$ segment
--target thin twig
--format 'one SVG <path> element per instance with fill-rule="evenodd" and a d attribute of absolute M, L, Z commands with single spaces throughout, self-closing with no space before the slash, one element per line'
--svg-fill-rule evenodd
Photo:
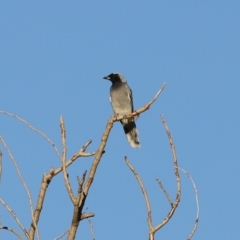
<path fill-rule="evenodd" d="M 172 206 L 168 214 L 164 220 L 155 227 L 152 233 L 153 234 L 166 224 L 171 218 L 179 204 L 181 195 L 181 184 L 180 177 L 178 169 L 178 166 L 177 157 L 174 144 L 173 139 L 169 130 L 166 122 L 163 115 L 161 115 L 162 122 L 167 133 L 170 145 L 172 151 L 174 167 L 174 170 L 177 183 L 177 192 L 174 204 Z"/>
<path fill-rule="evenodd" d="M 78 185 L 78 194 L 76 204 L 76 206 L 80 207 L 81 198 L 82 199 L 84 198 L 83 187 L 85 180 L 87 172 L 87 169 L 83 174 L 81 180 L 77 175 Z M 78 217 L 80 216 L 80 212 L 79 210 L 81 209 L 76 210 L 79 212 L 77 213 L 78 212 L 74 213 L 79 216 Z"/>
<path fill-rule="evenodd" d="M 81 147 L 79 151 L 75 154 L 73 156 L 71 159 L 72 159 L 72 161 L 76 160 L 77 158 L 81 156 L 82 157 L 87 157 L 92 156 L 96 154 L 96 152 L 85 153 L 85 152 L 87 148 L 92 142 L 92 140 L 88 140 L 88 141 L 85 145 Z M 65 163 L 68 164 L 68 163 L 69 162 Z"/>
<path fill-rule="evenodd" d="M 72 163 L 80 157 L 87 157 L 92 156 L 96 154 L 96 152 L 84 153 L 83 150 L 83 146 L 81 149 L 68 160 L 65 165 L 66 165 L 66 167 L 70 166 Z M 58 166 L 58 168 L 54 170 L 53 175 L 54 173 L 54 176 L 61 172 L 63 170 L 61 165 L 59 168 Z"/>
<path fill-rule="evenodd" d="M 80 220 L 86 219 L 92 217 L 96 216 L 95 215 L 94 213 L 83 213 L 81 216 Z"/>
<path fill-rule="evenodd" d="M 24 240 L 24 238 L 15 230 L 9 227 L 5 226 L 0 226 L 0 229 L 7 230 L 13 233 L 14 234 L 20 238 L 18 239 Z"/>
<path fill-rule="evenodd" d="M 77 178 L 79 185 L 79 191 L 78 189 L 79 194 L 82 193 L 83 187 L 84 181 L 85 183 L 85 178 L 87 173 L 87 169 L 83 174 L 82 178 L 80 179 L 78 176 Z"/>
<path fill-rule="evenodd" d="M 82 152 L 86 152 L 85 151 L 87 148 L 92 142 L 92 140 L 88 140 L 88 142 L 83 146 L 82 147 L 80 151 Z"/>
<path fill-rule="evenodd" d="M 59 236 L 53 239 L 55 240 L 59 240 L 60 239 L 69 232 L 69 229 L 67 230 Z"/>
<path fill-rule="evenodd" d="M 141 179 L 137 172 L 131 164 L 126 156 L 125 157 L 125 161 L 128 166 L 133 173 L 137 180 L 144 196 L 147 209 L 148 221 L 149 229 L 151 232 L 153 228 L 152 223 L 151 209 L 150 202 L 148 196 L 148 195 Z"/>
<path fill-rule="evenodd" d="M 24 227 L 21 222 L 18 218 L 14 211 L 12 210 L 4 200 L 0 198 L 0 201 L 11 215 L 13 216 L 16 222 L 17 222 L 19 226 L 22 230 L 27 238 L 28 238 L 28 233 L 26 229 Z"/>
<path fill-rule="evenodd" d="M 164 89 L 166 85 L 166 83 L 164 83 L 153 99 L 151 101 L 141 108 L 140 108 L 132 113 L 131 115 L 133 116 L 137 116 L 141 113 L 149 109 L 151 105 L 155 102 L 158 97 Z"/>
<path fill-rule="evenodd" d="M 55 144 L 54 143 L 47 135 L 35 128 L 27 122 L 27 121 L 16 115 L 5 111 L 0 110 L 0 113 L 13 117 L 17 119 L 27 125 L 28 127 L 42 136 L 52 145 L 59 158 L 61 159 L 61 156 Z"/>
<path fill-rule="evenodd" d="M 33 209 L 32 198 L 29 190 L 23 178 L 19 169 L 16 161 L 7 145 L 2 137 L 0 135 L 0 140 L 3 144 L 9 155 L 13 162 L 18 175 L 27 193 L 27 194 L 29 201 L 30 208 L 32 220 L 34 225 L 36 229 L 37 235 L 37 239 L 40 240 L 40 238 L 38 228 L 34 219 Z"/>
<path fill-rule="evenodd" d="M 92 240 L 95 240 L 94 231 L 93 226 L 91 220 L 89 220 L 90 230 L 91 232 Z"/>
<path fill-rule="evenodd" d="M 173 203 L 169 195 L 161 182 L 158 178 L 156 179 L 158 183 L 163 191 L 169 202 L 172 207 Z"/>
<path fill-rule="evenodd" d="M 60 119 L 60 123 L 61 133 L 62 144 L 63 152 L 61 160 L 62 160 L 63 174 L 66 187 L 70 198 L 74 205 L 75 203 L 76 205 L 76 198 L 74 196 L 69 180 L 66 168 L 66 151 L 67 153 L 66 144 L 66 132 L 63 118 L 61 115 Z"/>
<path fill-rule="evenodd" d="M 177 168 L 179 169 L 186 174 L 191 181 L 194 189 L 196 202 L 197 210 L 195 222 L 194 226 L 188 238 L 187 239 L 187 240 L 191 240 L 198 226 L 199 218 L 199 207 L 198 192 L 197 188 L 193 179 L 189 173 L 185 170 L 179 167 Z"/>

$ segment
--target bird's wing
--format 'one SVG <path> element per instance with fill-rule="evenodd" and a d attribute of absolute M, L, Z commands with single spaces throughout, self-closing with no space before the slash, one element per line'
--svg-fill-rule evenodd
<path fill-rule="evenodd" d="M 134 111 L 133 100 L 133 96 L 132 91 L 130 87 L 128 87 L 129 92 L 128 90 L 128 96 L 130 100 L 131 104 L 131 108 L 132 112 Z"/>

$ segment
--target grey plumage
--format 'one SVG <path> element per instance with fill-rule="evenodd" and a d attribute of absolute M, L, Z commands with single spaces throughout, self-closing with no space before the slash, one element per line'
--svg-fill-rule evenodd
<path fill-rule="evenodd" d="M 111 73 L 111 74 L 103 78 L 111 81 L 112 85 L 110 89 L 110 101 L 115 115 L 127 115 L 132 112 L 134 111 L 133 107 L 133 103 L 132 92 L 125 79 L 121 74 L 115 73 Z M 138 133 L 134 119 L 123 119 L 122 118 L 121 123 L 123 125 L 124 131 L 128 140 L 130 144 L 133 148 L 140 148 L 140 145 L 138 137 Z"/>

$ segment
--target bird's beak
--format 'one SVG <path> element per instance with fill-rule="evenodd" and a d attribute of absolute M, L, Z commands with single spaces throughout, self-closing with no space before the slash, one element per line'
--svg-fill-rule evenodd
<path fill-rule="evenodd" d="M 103 79 L 110 80 L 109 76 L 105 76 L 104 78 L 103 76 Z"/>

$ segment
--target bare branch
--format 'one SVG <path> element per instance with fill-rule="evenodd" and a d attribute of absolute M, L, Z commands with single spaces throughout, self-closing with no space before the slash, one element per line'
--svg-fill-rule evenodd
<path fill-rule="evenodd" d="M 40 188 L 39 194 L 35 211 L 34 212 L 34 218 L 36 223 L 38 223 L 41 212 L 43 205 L 44 200 L 48 186 L 50 183 L 53 177 L 54 177 L 58 174 L 63 170 L 63 167 L 61 166 L 56 169 L 51 169 L 49 173 L 43 175 L 42 182 Z M 66 162 L 66 167 L 70 166 L 74 161 L 83 156 L 84 152 L 91 142 L 91 140 L 89 140 L 77 153 L 73 155 L 73 157 Z M 33 223 L 32 221 L 29 232 L 30 239 L 33 239 L 34 237 L 35 228 Z M 93 152 L 91 156 L 96 154 L 95 153 L 95 152 Z"/>
<path fill-rule="evenodd" d="M 94 231 L 93 226 L 91 220 L 89 220 L 90 230 L 91 232 L 92 240 L 95 240 Z"/>
<path fill-rule="evenodd" d="M 82 178 L 81 179 L 78 177 L 77 177 L 79 185 L 79 190 L 78 188 L 79 197 L 82 192 L 83 188 L 83 184 L 84 184 L 87 171 L 87 169 L 83 174 Z"/>
<path fill-rule="evenodd" d="M 69 180 L 66 168 L 66 136 L 66 132 L 63 118 L 61 115 L 60 120 L 61 136 L 62 142 L 63 152 L 61 160 L 62 160 L 63 173 L 65 184 L 66 187 L 70 198 L 74 205 L 76 202 L 76 198 L 74 196 Z"/>
<path fill-rule="evenodd" d="M 127 117 L 128 118 L 136 117 L 140 114 L 146 111 L 147 109 L 148 111 L 150 107 L 156 100 L 162 92 L 164 89 L 166 85 L 166 83 L 164 83 L 160 89 L 152 100 L 142 107 L 138 109 L 126 116 L 127 115 L 119 115 L 115 116 L 114 122 L 115 121 L 119 121 Z"/>
<path fill-rule="evenodd" d="M 151 101 L 141 108 L 140 108 L 134 112 L 133 111 L 132 116 L 137 116 L 141 113 L 149 109 L 151 105 L 155 102 L 158 97 L 164 89 L 166 85 L 166 83 L 164 83 L 153 99 Z"/>
<path fill-rule="evenodd" d="M 92 156 L 96 154 L 96 152 L 92 152 L 86 153 L 85 152 L 88 146 L 90 145 L 92 141 L 90 139 L 83 147 L 66 162 L 66 147 L 65 149 L 65 153 L 63 151 L 63 156 L 65 155 L 65 165 L 62 166 L 56 169 L 57 170 L 52 169 L 49 173 L 50 174 L 44 174 L 40 190 L 36 208 L 33 214 L 32 202 L 31 195 L 30 198 L 30 206 L 32 214 L 32 222 L 29 231 L 29 239 L 33 239 L 34 237 L 35 231 L 37 231 L 37 236 L 39 240 L 39 235 L 36 223 L 37 222 L 39 221 L 40 214 L 43 206 L 43 202 L 44 200 L 47 188 L 52 178 L 62 171 L 63 171 L 63 166 L 67 167 L 71 165 L 74 161 L 80 157 L 87 157 Z M 28 123 L 28 122 L 21 118 L 16 115 L 7 112 L 1 111 L 0 112 L 0 113 L 8 115 L 17 119 L 27 125 L 29 128 L 43 136 L 54 148 L 57 154 L 61 160 L 63 160 L 62 159 L 56 146 L 46 135 L 35 128 Z M 15 167 L 20 175 L 20 178 L 25 188 L 26 185 L 22 177 L 14 159 L 12 159 L 14 163 Z M 81 219 L 87 218 L 95 215 L 93 214 L 85 214 L 81 216 Z M 27 188 L 28 195 L 28 197 L 30 193 L 28 189 Z M 9 155 L 12 154 L 8 150 Z M 2 137 L 1 139 L 3 143 L 3 141 Z M 5 148 L 7 147 L 5 143 Z"/>
<path fill-rule="evenodd" d="M 32 221 L 31 226 L 29 231 L 30 239 L 34 238 L 35 229 L 37 232 L 37 236 L 39 240 L 39 235 L 36 223 L 37 222 L 39 221 L 39 217 L 42 209 L 44 198 L 46 193 L 47 187 L 50 182 L 52 178 L 62 171 L 63 171 L 63 167 L 62 166 L 57 169 L 52 171 L 48 174 L 44 175 L 40 190 L 37 204 L 36 209 L 33 214 L 32 202 L 31 195 L 29 199 L 30 201 L 30 206 L 32 214 Z M 51 139 L 47 137 L 44 133 L 38 130 L 31 125 L 25 120 L 14 114 L 8 112 L 2 111 L 0 111 L 0 113 L 13 117 L 27 125 L 28 127 L 42 136 L 53 146 L 56 152 L 61 160 L 61 156 L 56 146 Z M 65 165 L 67 167 L 73 163 L 74 161 L 80 157 L 86 157 L 95 155 L 95 152 L 85 153 L 86 148 L 90 145 L 91 141 L 90 139 L 70 160 L 68 160 Z M 17 165 L 15 165 L 16 169 L 19 174 L 20 172 Z M 27 188 L 28 196 L 30 194 Z M 20 177 L 21 181 L 24 180 L 22 179 L 24 178 Z M 26 187 L 25 181 L 24 183 L 24 187 Z M 16 162 L 15 160 L 14 165 Z"/>
<path fill-rule="evenodd" d="M 86 171 L 83 175 L 82 181 L 79 181 L 79 184 L 78 195 L 75 199 L 68 177 L 66 169 L 66 132 L 63 117 L 61 117 L 60 120 L 61 135 L 62 141 L 63 150 L 62 159 L 62 165 L 64 178 L 66 187 L 70 198 L 73 203 L 74 207 L 73 218 L 71 227 L 69 231 L 68 239 L 74 239 L 75 237 L 76 231 L 78 227 L 79 223 L 81 219 L 81 211 L 85 201 L 86 196 L 84 192 L 82 191 L 83 185 L 85 179 Z M 84 152 L 91 142 L 92 141 L 88 141 L 85 145 L 85 146 L 82 147 L 81 152 Z M 80 203 L 80 201 L 83 205 L 79 207 Z"/>
<path fill-rule="evenodd" d="M 59 158 L 61 159 L 61 156 L 56 146 L 52 140 L 46 135 L 42 132 L 35 128 L 31 125 L 25 120 L 14 114 L 0 110 L 0 113 L 13 117 L 27 125 L 28 127 L 42 136 L 52 145 Z"/>
<path fill-rule="evenodd" d="M 2 142 L 10 157 L 13 162 L 18 175 L 27 193 L 27 194 L 29 201 L 30 208 L 32 220 L 34 225 L 37 232 L 37 236 L 38 240 L 40 239 L 39 234 L 39 233 L 36 223 L 34 219 L 33 209 L 32 198 L 29 190 L 23 178 L 19 169 L 16 161 L 7 145 L 2 137 L 0 135 L 0 141 Z"/>
<path fill-rule="evenodd" d="M 92 140 L 90 140 L 83 146 L 82 147 L 80 151 L 82 152 L 86 152 L 85 151 L 90 144 L 92 143 Z"/>
<path fill-rule="evenodd" d="M 141 179 L 137 172 L 134 168 L 130 163 L 127 157 L 125 157 L 125 161 L 128 166 L 133 173 L 137 180 L 144 196 L 147 209 L 148 217 L 148 221 L 149 229 L 151 232 L 153 228 L 152 223 L 151 209 L 150 202 L 148 196 L 148 195 Z"/>
<path fill-rule="evenodd" d="M 174 169 L 176 179 L 177 183 L 177 192 L 175 201 L 172 205 L 171 209 L 166 217 L 161 223 L 156 226 L 151 234 L 153 234 L 152 235 L 167 223 L 171 218 L 179 204 L 181 195 L 181 187 L 180 176 L 178 170 L 178 165 L 176 153 L 175 148 L 173 141 L 173 139 L 167 125 L 163 115 L 161 115 L 161 118 L 167 134 L 171 148 L 173 157 Z"/>
<path fill-rule="evenodd" d="M 158 178 L 156 179 L 164 193 L 168 200 L 171 206 L 173 205 L 173 203 L 169 195 L 161 182 Z"/>
<path fill-rule="evenodd" d="M 81 220 L 86 219 L 92 217 L 96 216 L 95 215 L 94 213 L 83 213 L 81 216 Z"/>
<path fill-rule="evenodd" d="M 198 226 L 199 216 L 199 206 L 198 195 L 198 191 L 193 179 L 189 173 L 185 170 L 179 167 L 177 168 L 179 169 L 186 174 L 191 181 L 192 182 L 195 193 L 196 204 L 197 208 L 197 212 L 194 226 L 188 238 L 187 239 L 187 240 L 191 240 Z"/>
<path fill-rule="evenodd" d="M 24 239 L 18 232 L 11 228 L 6 226 L 0 226 L 0 229 L 7 230 L 11 232 L 17 236 L 20 238 L 18 239 L 24 240 Z"/>
<path fill-rule="evenodd" d="M 95 158 L 90 169 L 88 179 L 87 177 L 87 181 L 85 185 L 84 190 L 85 195 L 87 195 L 94 178 L 95 172 L 96 174 L 97 167 L 100 161 L 108 138 L 111 130 L 113 126 L 114 121 L 116 121 L 115 118 L 115 116 L 113 116 L 108 120 L 107 125 L 102 137 L 100 145 L 95 155 Z"/>
<path fill-rule="evenodd" d="M 38 223 L 42 208 L 43 208 L 43 204 L 45 197 L 48 186 L 50 184 L 51 180 L 54 175 L 51 175 L 50 173 L 48 174 L 44 174 L 43 176 L 41 185 L 38 198 L 36 207 L 34 213 L 34 218 L 30 226 L 29 233 L 29 239 L 32 240 L 34 239 L 34 235 L 36 230 L 36 224 Z"/>
<path fill-rule="evenodd" d="M 87 148 L 92 142 L 92 140 L 89 140 L 85 145 L 81 147 L 81 149 L 77 152 L 79 153 L 74 154 L 72 158 L 72 162 L 73 161 L 79 157 L 81 156 L 82 157 L 87 157 L 92 156 L 96 154 L 96 152 L 85 153 L 85 151 Z M 65 163 L 68 164 L 68 163 L 69 162 Z"/>
<path fill-rule="evenodd" d="M 83 153 L 82 152 L 81 157 L 88 157 L 92 156 L 96 154 L 96 152 L 91 152 L 87 153 Z M 69 162 L 65 163 L 68 164 L 68 163 Z"/>
<path fill-rule="evenodd" d="M 92 156 L 96 154 L 96 152 L 86 153 L 84 153 L 85 149 L 84 151 L 84 145 L 77 153 L 72 156 L 72 158 L 67 161 L 65 165 L 66 165 L 66 167 L 70 166 L 74 161 L 80 157 L 87 157 Z M 60 167 L 54 170 L 53 172 L 54 176 L 61 172 L 63 170 L 61 165 Z"/>
<path fill-rule="evenodd" d="M 181 191 L 180 174 L 179 176 L 177 158 L 175 148 L 172 137 L 165 120 L 162 114 L 161 118 L 169 139 L 170 144 L 173 156 L 174 170 L 177 183 L 177 192 L 175 202 L 173 203 L 169 195 L 162 184 L 158 178 L 157 180 L 160 186 L 168 200 L 171 206 L 171 208 L 168 214 L 162 222 L 160 223 L 155 227 L 152 226 L 152 222 L 151 209 L 149 199 L 146 191 L 144 187 L 141 179 L 138 174 L 134 168 L 130 163 L 126 156 L 125 159 L 126 163 L 131 170 L 134 174 L 136 178 L 137 179 L 143 193 L 147 207 L 148 215 L 149 235 L 149 240 L 154 240 L 154 234 L 170 220 L 176 209 L 180 201 Z"/>
<path fill-rule="evenodd" d="M 67 230 L 59 236 L 56 238 L 53 239 L 55 240 L 59 240 L 60 239 L 69 232 L 69 229 Z"/>
<path fill-rule="evenodd" d="M 18 224 L 19 226 L 22 230 L 27 238 L 28 238 L 28 233 L 26 229 L 24 227 L 21 222 L 18 218 L 14 211 L 9 207 L 5 201 L 2 201 L 4 200 L 0 198 L 0 201 L 11 215 L 13 216 L 15 220 Z"/>

